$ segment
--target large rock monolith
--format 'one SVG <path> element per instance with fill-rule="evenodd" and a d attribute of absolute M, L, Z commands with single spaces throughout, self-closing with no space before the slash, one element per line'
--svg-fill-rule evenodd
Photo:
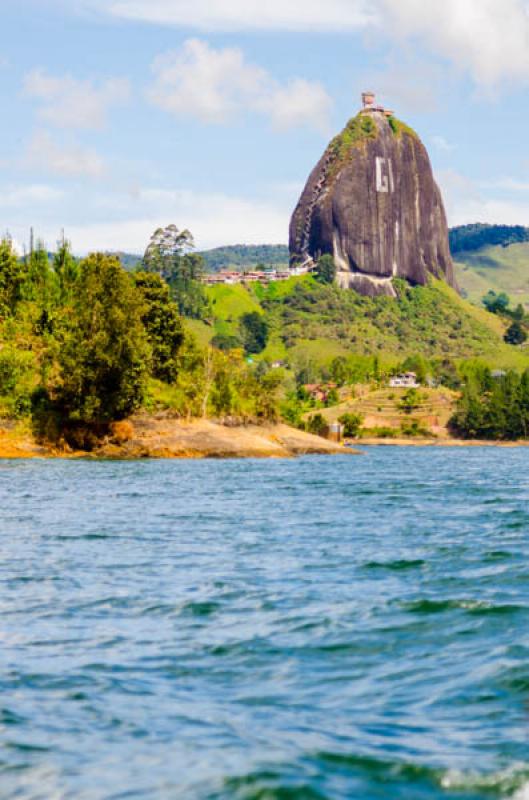
<path fill-rule="evenodd" d="M 416 133 L 374 102 L 374 95 L 365 94 L 363 109 L 330 144 L 309 178 L 292 218 L 290 228 L 291 265 L 316 261 L 322 254 L 332 254 L 336 265 L 338 283 L 345 288 L 350 287 L 365 295 L 395 295 L 392 278 L 405 278 L 412 284 L 426 285 L 429 274 L 442 279 L 455 288 L 454 270 L 449 248 L 447 222 L 440 191 L 434 179 L 428 153 Z"/>

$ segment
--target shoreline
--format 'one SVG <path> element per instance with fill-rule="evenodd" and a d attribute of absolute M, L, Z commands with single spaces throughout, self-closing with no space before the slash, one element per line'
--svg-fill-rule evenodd
<path fill-rule="evenodd" d="M 512 441 L 468 440 L 448 438 L 381 438 L 347 439 L 341 445 L 280 423 L 260 425 L 254 424 L 227 425 L 209 420 L 196 420 L 186 421 L 174 418 L 165 413 L 151 414 L 143 413 L 115 426 L 115 433 L 105 437 L 93 451 L 75 450 L 67 445 L 57 446 L 37 442 L 30 431 L 7 420 L 0 421 L 0 459 L 10 460 L 59 458 L 68 460 L 83 459 L 125 460 L 166 459 L 201 459 L 294 458 L 307 455 L 363 455 L 368 447 L 455 448 L 495 447 L 510 448 L 529 447 L 529 440 Z"/>
<path fill-rule="evenodd" d="M 417 439 L 393 438 L 382 439 L 372 438 L 360 439 L 348 440 L 347 446 L 361 447 L 365 446 L 370 447 L 390 446 L 407 447 L 493 447 L 511 448 L 529 447 L 529 440 L 508 441 L 500 440 L 474 440 L 454 439 L 445 438 L 441 439 L 425 438 Z"/>
<path fill-rule="evenodd" d="M 113 434 L 105 437 L 97 447 L 91 451 L 76 450 L 69 447 L 38 443 L 31 433 L 5 421 L 0 421 L 0 459 L 33 459 L 37 458 L 138 460 L 147 459 L 192 459 L 293 458 L 306 455 L 362 455 L 356 448 L 346 447 L 298 430 L 281 423 L 260 425 L 254 424 L 228 426 L 211 420 L 197 420 L 185 421 L 171 417 L 165 413 L 151 415 L 139 414 L 124 422 L 115 424 Z"/>

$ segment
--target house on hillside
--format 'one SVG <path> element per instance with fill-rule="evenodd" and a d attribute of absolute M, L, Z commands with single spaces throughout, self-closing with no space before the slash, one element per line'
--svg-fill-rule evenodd
<path fill-rule="evenodd" d="M 332 390 L 337 390 L 337 383 L 329 383 L 327 384 L 307 384 L 303 387 L 311 399 L 321 403 L 326 404 L 329 398 L 329 395 Z"/>
<path fill-rule="evenodd" d="M 407 372 L 392 377 L 389 382 L 390 388 L 404 388 L 408 389 L 413 388 L 420 388 L 420 383 L 418 382 L 416 373 L 412 372 Z"/>

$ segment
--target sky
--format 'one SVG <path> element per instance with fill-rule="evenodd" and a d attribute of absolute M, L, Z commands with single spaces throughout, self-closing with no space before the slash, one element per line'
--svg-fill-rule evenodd
<path fill-rule="evenodd" d="M 529 2 L 523 0 L 168 0 L 1 0 L 0 84 L 3 112 L 0 133 L 0 226 L 22 248 L 28 241 L 31 226 L 52 250 L 63 229 L 78 254 L 101 249 L 143 253 L 153 229 L 170 223 L 192 230 L 198 249 L 237 243 L 287 243 L 289 219 L 308 176 L 329 141 L 360 108 L 360 93 L 367 88 L 418 132 L 429 151 L 451 225 L 479 222 L 529 225 Z"/>

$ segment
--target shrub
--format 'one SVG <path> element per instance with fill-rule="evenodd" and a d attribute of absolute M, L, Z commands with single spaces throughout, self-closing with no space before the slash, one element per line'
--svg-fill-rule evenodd
<path fill-rule="evenodd" d="M 307 424 L 307 430 L 311 433 L 320 436 L 324 437 L 328 430 L 328 425 L 325 419 L 321 414 L 318 413 L 313 415 L 308 419 Z"/>
<path fill-rule="evenodd" d="M 431 436 L 430 430 L 421 423 L 420 420 L 412 419 L 401 424 L 401 431 L 404 436 L 415 437 L 424 437 Z"/>
<path fill-rule="evenodd" d="M 361 414 L 351 413 L 345 413 L 338 418 L 338 422 L 344 426 L 344 433 L 345 437 L 356 438 L 358 435 L 363 422 L 363 417 Z"/>
<path fill-rule="evenodd" d="M 242 343 L 239 337 L 224 333 L 219 333 L 214 336 L 211 341 L 212 346 L 222 351 L 227 351 L 242 348 Z"/>
<path fill-rule="evenodd" d="M 326 284 L 333 284 L 336 277 L 336 267 L 333 256 L 326 254 L 320 257 L 316 266 L 316 276 L 319 282 Z"/>
<path fill-rule="evenodd" d="M 527 332 L 518 320 L 515 320 L 509 327 L 506 332 L 504 337 L 504 341 L 508 344 L 514 345 L 518 345 L 522 344 L 527 341 Z"/>

